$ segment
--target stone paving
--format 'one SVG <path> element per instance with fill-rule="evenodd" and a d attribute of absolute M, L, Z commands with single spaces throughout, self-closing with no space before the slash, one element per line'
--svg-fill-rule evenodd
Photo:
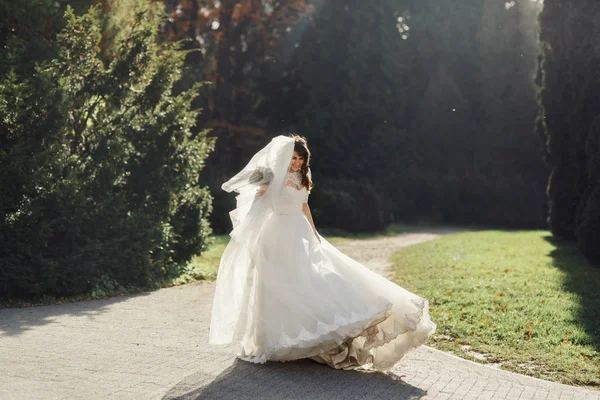
<path fill-rule="evenodd" d="M 336 370 L 307 360 L 285 363 L 249 364 L 235 359 L 236 346 L 208 346 L 207 341 L 214 282 L 199 282 L 137 295 L 62 305 L 6 310 L 0 310 L 0 400 L 18 399 L 252 399 L 415 399 L 432 400 L 455 399 L 493 399 L 600 400 L 600 392 L 548 382 L 499 370 L 461 359 L 425 346 L 413 351 L 388 374 Z M 366 251 L 363 256 L 353 256 L 380 271 L 385 266 L 379 257 L 369 257 Z M 416 240 L 415 236 L 403 235 L 393 239 L 387 238 L 387 249 Z M 338 247 L 356 249 L 359 242 L 341 242 Z M 426 235 L 421 241 L 436 237 Z"/>

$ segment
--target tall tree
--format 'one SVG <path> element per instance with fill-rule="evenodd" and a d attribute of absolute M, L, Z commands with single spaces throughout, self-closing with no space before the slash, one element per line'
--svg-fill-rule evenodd
<path fill-rule="evenodd" d="M 532 132 L 536 106 L 533 79 L 536 64 L 537 16 L 540 7 L 529 3 L 507 8 L 504 3 L 473 1 L 461 4 L 418 1 L 365 3 L 329 0 L 314 12 L 314 23 L 309 23 L 290 65 L 279 82 L 271 109 L 286 117 L 286 123 L 305 133 L 317 149 L 315 160 L 333 181 L 351 176 L 354 181 L 365 180 L 386 204 L 385 212 L 399 219 L 423 216 L 438 221 L 500 224 L 506 226 L 540 226 L 543 222 L 543 191 L 546 173 L 541 157 L 541 144 Z"/>
<path fill-rule="evenodd" d="M 203 174 L 203 180 L 209 182 L 217 199 L 215 203 L 216 208 L 213 219 L 218 231 L 227 229 L 227 212 L 232 205 L 232 200 L 221 192 L 220 185 L 236 170 L 240 168 L 250 154 L 266 143 L 265 129 L 270 118 L 275 118 L 274 114 L 264 110 L 265 99 L 272 94 L 265 91 L 262 83 L 266 78 L 265 67 L 279 62 L 274 52 L 279 42 L 283 40 L 298 20 L 311 13 L 312 6 L 304 0 L 277 1 L 241 0 L 166 0 L 169 19 L 166 29 L 168 39 L 173 40 L 188 39 L 187 48 L 198 50 L 189 54 L 186 62 L 187 70 L 182 83 L 188 86 L 194 82 L 209 80 L 215 83 L 203 88 L 196 104 L 206 109 L 202 117 L 211 126 L 211 135 L 217 138 L 215 157 L 211 157 Z"/>
<path fill-rule="evenodd" d="M 543 195 L 546 173 L 541 157 L 539 139 L 533 135 L 536 90 L 532 83 L 536 64 L 537 18 L 539 3 L 528 1 L 503 2 L 472 0 L 458 4 L 431 0 L 375 1 L 307 0 L 303 2 L 201 2 L 169 1 L 171 16 L 169 31 L 173 37 L 191 37 L 190 46 L 201 50 L 188 56 L 189 75 L 200 76 L 196 69 L 207 68 L 218 83 L 204 99 L 219 143 L 204 176 L 219 197 L 213 222 L 219 231 L 228 230 L 227 211 L 233 204 L 218 188 L 271 135 L 293 129 L 307 136 L 314 153 L 315 190 L 311 199 L 318 223 L 353 230 L 378 229 L 390 221 L 424 217 L 437 222 L 494 224 L 516 227 L 539 227 L 543 225 Z M 289 18 L 273 19 L 278 10 Z M 248 24 L 254 14 L 262 16 Z"/>
<path fill-rule="evenodd" d="M 482 20 L 476 37 L 480 58 L 479 81 L 482 88 L 478 105 L 479 133 L 473 137 L 478 150 L 475 163 L 478 174 L 494 174 L 491 178 L 481 180 L 489 185 L 486 190 L 495 194 L 496 200 L 504 202 L 507 208 L 514 210 L 512 215 L 499 208 L 498 218 L 512 218 L 513 225 L 527 220 L 531 226 L 545 218 L 544 195 L 547 173 L 542 161 L 543 153 L 543 142 L 535 135 L 533 122 L 537 112 L 534 76 L 537 66 L 538 30 L 537 17 L 541 9 L 541 4 L 535 1 L 503 2 L 489 0 L 484 2 Z"/>
<path fill-rule="evenodd" d="M 600 9 L 596 3 L 588 2 L 581 4 L 546 1 L 541 18 L 543 49 L 543 77 L 540 90 L 542 130 L 547 140 L 547 159 L 552 171 L 548 186 L 549 214 L 550 226 L 554 234 L 564 239 L 575 239 L 583 253 L 595 262 L 600 262 L 600 251 L 597 245 L 600 240 L 600 217 L 599 142 L 600 103 L 597 98 L 600 82 L 596 69 L 600 54 L 596 41 L 600 31 L 596 19 Z"/>

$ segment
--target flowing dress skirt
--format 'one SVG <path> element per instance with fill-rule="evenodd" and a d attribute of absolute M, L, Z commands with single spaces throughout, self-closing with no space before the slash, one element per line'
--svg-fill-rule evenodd
<path fill-rule="evenodd" d="M 430 320 L 427 301 L 380 276 L 342 253 L 321 237 L 321 245 L 317 240 L 307 219 L 301 212 L 290 214 L 272 214 L 264 225 L 255 257 L 255 267 L 251 274 L 250 288 L 247 300 L 247 325 L 242 341 L 240 358 L 255 363 L 263 363 L 268 360 L 281 361 L 309 358 L 336 368 L 351 369 L 359 367 L 367 367 L 383 370 L 389 369 L 411 349 L 423 344 L 435 330 L 435 324 Z"/>

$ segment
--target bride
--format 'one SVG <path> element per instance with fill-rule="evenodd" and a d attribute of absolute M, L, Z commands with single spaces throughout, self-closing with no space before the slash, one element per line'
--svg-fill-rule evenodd
<path fill-rule="evenodd" d="M 223 190 L 238 192 L 236 209 L 229 214 L 233 223 L 230 241 L 221 258 L 212 312 L 209 344 L 225 344 L 236 340 L 241 342 L 240 358 L 249 362 L 284 361 L 309 358 L 337 369 L 373 368 L 379 370 L 388 370 L 410 350 L 424 343 L 435 330 L 435 324 L 430 320 L 427 301 L 380 276 L 339 251 L 317 233 L 307 202 L 312 185 L 310 169 L 310 153 L 305 139 L 298 136 L 278 136 L 255 155 L 244 169 L 223 185 Z"/>

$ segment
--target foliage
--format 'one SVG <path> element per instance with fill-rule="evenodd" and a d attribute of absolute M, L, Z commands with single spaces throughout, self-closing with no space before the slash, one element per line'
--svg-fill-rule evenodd
<path fill-rule="evenodd" d="M 343 231 L 352 232 L 374 232 L 382 230 L 387 219 L 384 213 L 384 202 L 379 193 L 367 182 L 358 182 L 346 180 L 328 180 L 324 177 L 319 183 L 319 189 L 315 190 L 310 200 L 311 206 L 311 213 L 319 217 L 319 224 L 325 227 L 334 227 Z"/>
<path fill-rule="evenodd" d="M 343 189 L 349 180 L 362 183 L 365 194 L 355 206 L 373 223 L 369 229 L 380 229 L 390 222 L 426 218 L 439 222 L 467 224 L 492 224 L 515 227 L 541 227 L 544 222 L 544 190 L 547 174 L 542 158 L 542 146 L 533 129 L 536 112 L 536 91 L 533 81 L 536 64 L 538 2 L 517 2 L 513 7 L 493 0 L 442 4 L 438 1 L 382 1 L 375 3 L 356 1 L 306 1 L 309 12 L 300 15 L 273 39 L 274 46 L 265 53 L 256 53 L 256 64 L 247 64 L 243 82 L 250 94 L 260 100 L 260 107 L 245 108 L 244 125 L 260 129 L 256 132 L 245 129 L 233 132 L 231 127 L 240 127 L 240 119 L 225 117 L 228 134 L 219 136 L 220 143 L 211 162 L 212 172 L 202 177 L 216 190 L 267 139 L 259 133 L 265 128 L 268 137 L 280 132 L 296 131 L 307 136 L 313 155 L 313 173 L 316 185 L 311 201 L 317 226 L 336 227 L 345 220 L 330 215 L 341 199 L 359 198 Z M 226 212 L 230 205 L 224 197 L 212 222 L 218 231 L 228 231 Z M 231 65 L 244 61 L 248 55 L 234 47 L 229 53 Z M 375 198 L 380 206 L 373 215 L 367 215 Z M 246 104 L 229 97 L 226 104 Z M 365 230 L 363 223 L 355 225 L 358 230 Z M 220 16 L 213 16 L 210 21 L 221 21 Z"/>
<path fill-rule="evenodd" d="M 207 77 L 215 83 L 209 102 L 209 107 L 212 112 L 211 119 L 219 121 L 226 121 L 234 129 L 225 129 L 230 133 L 234 133 L 236 129 L 244 129 L 245 120 L 257 118 L 251 113 L 259 107 L 265 94 L 257 90 L 259 81 L 264 64 L 273 63 L 272 49 L 284 36 L 288 28 L 293 25 L 303 15 L 311 11 L 305 0 L 293 0 L 284 2 L 241 0 L 210 0 L 197 2 L 184 0 L 166 0 L 167 9 L 171 12 L 166 34 L 169 40 L 191 39 L 188 46 L 199 49 L 189 59 L 200 76 Z"/>
<path fill-rule="evenodd" d="M 218 138 L 214 155 L 207 160 L 207 166 L 202 175 L 202 181 L 208 183 L 215 198 L 212 224 L 218 232 L 226 232 L 230 226 L 228 215 L 234 204 L 233 199 L 221 191 L 220 185 L 247 162 L 253 153 L 266 144 L 272 135 L 266 132 L 270 121 L 280 117 L 270 109 L 267 100 L 272 94 L 267 66 L 279 62 L 274 56 L 279 43 L 288 40 L 289 31 L 302 17 L 311 13 L 312 3 L 304 0 L 277 1 L 227 0 L 206 0 L 200 1 L 178 0 L 164 0 L 170 16 L 163 35 L 168 40 L 186 39 L 186 48 L 199 50 L 188 54 L 186 61 L 187 70 L 178 87 L 187 87 L 200 80 L 210 80 L 213 84 L 202 89 L 195 103 L 207 110 L 201 118 L 211 127 L 211 136 Z"/>
<path fill-rule="evenodd" d="M 198 111 L 189 109 L 199 87 L 197 85 L 174 97 L 171 90 L 179 77 L 184 55 L 175 43 L 157 44 L 156 39 L 161 10 L 146 8 L 135 11 L 121 39 L 106 53 L 108 47 L 100 47 L 103 23 L 97 8 L 78 18 L 70 8 L 65 15 L 66 26 L 57 39 L 58 57 L 35 66 L 35 74 L 29 75 L 18 69 L 28 57 L 19 52 L 21 38 L 16 34 L 2 59 L 15 60 L 0 79 L 0 110 L 2 151 L 0 157 L 2 187 L 15 189 L 2 192 L 0 224 L 3 246 L 0 256 L 0 294 L 12 296 L 83 293 L 107 281 L 112 285 L 139 286 L 154 285 L 180 271 L 179 266 L 204 249 L 209 229 L 207 218 L 211 208 L 211 199 L 207 189 L 198 186 L 199 174 L 213 145 L 205 132 L 195 130 Z"/>
<path fill-rule="evenodd" d="M 94 0 L 21 0 L 17 3 L 7 0 L 0 0 L 0 43 L 13 43 L 10 47 L 14 51 L 15 45 L 14 41 L 18 39 L 21 53 L 18 59 L 0 59 L 2 74 L 6 72 L 5 68 L 9 68 L 20 59 L 19 68 L 23 71 L 33 72 L 34 62 L 53 57 L 55 50 L 55 36 L 64 24 L 63 15 L 68 5 L 77 12 L 81 12 L 91 5 Z M 4 47 L 3 51 L 11 51 Z"/>
<path fill-rule="evenodd" d="M 220 186 L 274 135 L 294 130 L 307 136 L 314 155 L 313 170 L 316 185 L 311 201 L 317 225 L 335 228 L 348 220 L 332 215 L 338 205 L 370 222 L 350 224 L 358 230 L 379 229 L 391 222 L 424 219 L 459 224 L 492 224 L 515 227 L 538 227 L 544 224 L 545 210 L 543 193 L 547 178 L 539 137 L 532 133 L 536 109 L 536 91 L 533 84 L 537 47 L 537 1 L 498 2 L 493 0 L 446 3 L 413 0 L 369 2 L 329 0 L 260 1 L 156 0 L 153 4 L 164 3 L 169 16 L 159 34 L 161 40 L 176 41 L 186 38 L 185 48 L 199 50 L 186 53 L 186 69 L 174 88 L 175 94 L 190 88 L 194 83 L 209 80 L 215 84 L 198 87 L 192 105 L 206 110 L 196 118 L 200 126 L 210 126 L 218 146 L 200 176 L 216 196 L 211 221 L 217 232 L 227 232 L 230 227 L 227 212 L 233 207 L 234 199 L 220 190 Z M 106 15 L 101 44 L 103 62 L 108 62 L 127 29 L 129 17 L 125 10 L 147 0 L 109 0 L 101 2 Z M 562 191 L 565 201 L 553 211 L 568 211 L 569 191 Z"/>
<path fill-rule="evenodd" d="M 545 231 L 513 232 L 483 231 L 456 234 L 401 250 L 393 256 L 395 281 L 402 286 L 430 300 L 430 312 L 438 327 L 431 343 L 436 347 L 476 361 L 498 364 L 504 369 L 568 384 L 599 385 L 600 354 L 597 349 L 600 342 L 600 300 L 597 289 L 600 282 L 600 270 L 594 268 L 568 243 L 557 242 Z"/>
<path fill-rule="evenodd" d="M 540 133 L 546 140 L 546 159 L 551 169 L 551 175 L 548 185 L 549 219 L 551 230 L 558 237 L 576 241 L 580 250 L 592 261 L 600 264 L 600 162 L 600 121 L 599 104 L 596 93 L 600 88 L 600 78 L 597 72 L 597 64 L 600 60 L 600 50 L 595 42 L 600 29 L 595 18 L 600 9 L 596 3 L 588 2 L 585 6 L 546 0 L 541 18 L 543 54 L 542 78 L 540 82 L 540 119 L 542 123 L 538 125 Z"/>

